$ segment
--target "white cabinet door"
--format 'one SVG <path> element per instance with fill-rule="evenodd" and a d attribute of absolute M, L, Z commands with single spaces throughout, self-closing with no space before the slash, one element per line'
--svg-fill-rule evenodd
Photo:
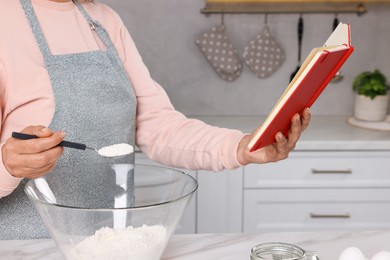
<path fill-rule="evenodd" d="M 216 173 L 205 171 L 198 171 L 198 178 L 199 185 L 198 196 L 198 208 L 197 229 L 198 233 L 217 233 L 238 232 L 242 232 L 242 203 L 243 181 L 243 176 L 242 169 L 238 169 L 234 170 L 228 170 Z"/>
<path fill-rule="evenodd" d="M 248 232 L 263 231 L 278 231 L 340 229 L 354 230 L 359 229 L 377 229 L 390 228 L 390 169 L 388 165 L 390 161 L 390 151 L 300 151 L 292 152 L 290 158 L 274 164 L 252 165 L 245 166 L 244 177 L 244 231 Z"/>
<path fill-rule="evenodd" d="M 245 180 L 244 184 L 245 188 L 282 188 L 298 188 L 302 187 L 311 188 L 315 187 L 322 188 L 327 187 L 331 188 L 340 187 L 353 187 L 357 188 L 362 187 L 390 187 L 390 167 L 388 166 L 390 161 L 390 152 L 361 151 L 351 152 L 332 151 L 328 152 L 309 151 L 307 152 L 292 152 L 289 158 L 280 162 L 260 165 L 253 164 L 245 167 Z"/>
<path fill-rule="evenodd" d="M 246 190 L 244 194 L 244 232 L 295 231 L 332 230 L 381 230 L 390 228 L 390 188 L 366 189 L 351 189 L 266 189 Z"/>
<path fill-rule="evenodd" d="M 197 193 L 195 193 L 188 205 L 178 226 L 175 232 L 177 234 L 187 234 L 196 233 L 196 200 Z M 148 164 L 153 165 L 164 166 L 163 165 L 149 159 L 147 157 L 145 154 L 137 152 L 135 155 L 135 162 L 139 164 Z M 178 169 L 190 175 L 195 178 L 196 178 L 196 171 Z"/>

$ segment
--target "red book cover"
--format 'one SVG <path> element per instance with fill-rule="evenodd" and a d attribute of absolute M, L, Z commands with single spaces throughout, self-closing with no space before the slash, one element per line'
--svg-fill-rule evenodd
<path fill-rule="evenodd" d="M 264 122 L 253 134 L 248 147 L 250 151 L 254 151 L 268 145 L 275 143 L 275 135 L 280 131 L 287 137 L 290 127 L 292 118 L 294 114 L 302 112 L 306 107 L 311 107 L 312 105 L 320 95 L 351 54 L 354 49 L 350 44 L 350 26 L 341 22 L 331 35 L 323 47 L 313 49 L 301 67 L 297 74 L 291 82 L 273 109 Z"/>

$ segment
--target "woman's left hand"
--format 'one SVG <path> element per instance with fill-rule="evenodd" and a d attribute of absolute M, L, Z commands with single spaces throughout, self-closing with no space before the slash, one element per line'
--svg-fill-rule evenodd
<path fill-rule="evenodd" d="M 261 163 L 274 162 L 285 159 L 288 157 L 290 151 L 294 149 L 296 144 L 299 139 L 302 132 L 306 129 L 310 122 L 311 114 L 309 108 L 307 108 L 302 112 L 302 117 L 298 114 L 294 115 L 291 121 L 291 125 L 289 133 L 287 138 L 280 132 L 276 134 L 275 138 L 276 142 L 273 144 L 262 148 L 256 151 L 252 152 L 249 151 L 248 146 L 251 136 L 249 135 L 244 136 L 241 140 L 237 152 L 237 156 L 238 160 L 242 165 L 246 165 L 250 163 Z"/>

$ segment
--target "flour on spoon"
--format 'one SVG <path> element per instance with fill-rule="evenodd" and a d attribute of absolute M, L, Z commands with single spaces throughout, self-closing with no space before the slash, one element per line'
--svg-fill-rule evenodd
<path fill-rule="evenodd" d="M 98 150 L 98 154 L 105 157 L 114 157 L 126 155 L 134 152 L 134 147 L 126 143 L 119 143 L 121 144 L 116 144 L 109 146 L 104 147 Z"/>

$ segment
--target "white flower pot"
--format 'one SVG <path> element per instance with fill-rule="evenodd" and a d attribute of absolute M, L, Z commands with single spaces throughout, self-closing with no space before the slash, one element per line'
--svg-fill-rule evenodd
<path fill-rule="evenodd" d="M 389 95 L 385 95 L 377 96 L 373 99 L 365 96 L 356 94 L 355 97 L 355 101 L 354 114 L 355 118 L 359 120 L 370 121 L 384 121 L 387 115 L 389 99 Z"/>

